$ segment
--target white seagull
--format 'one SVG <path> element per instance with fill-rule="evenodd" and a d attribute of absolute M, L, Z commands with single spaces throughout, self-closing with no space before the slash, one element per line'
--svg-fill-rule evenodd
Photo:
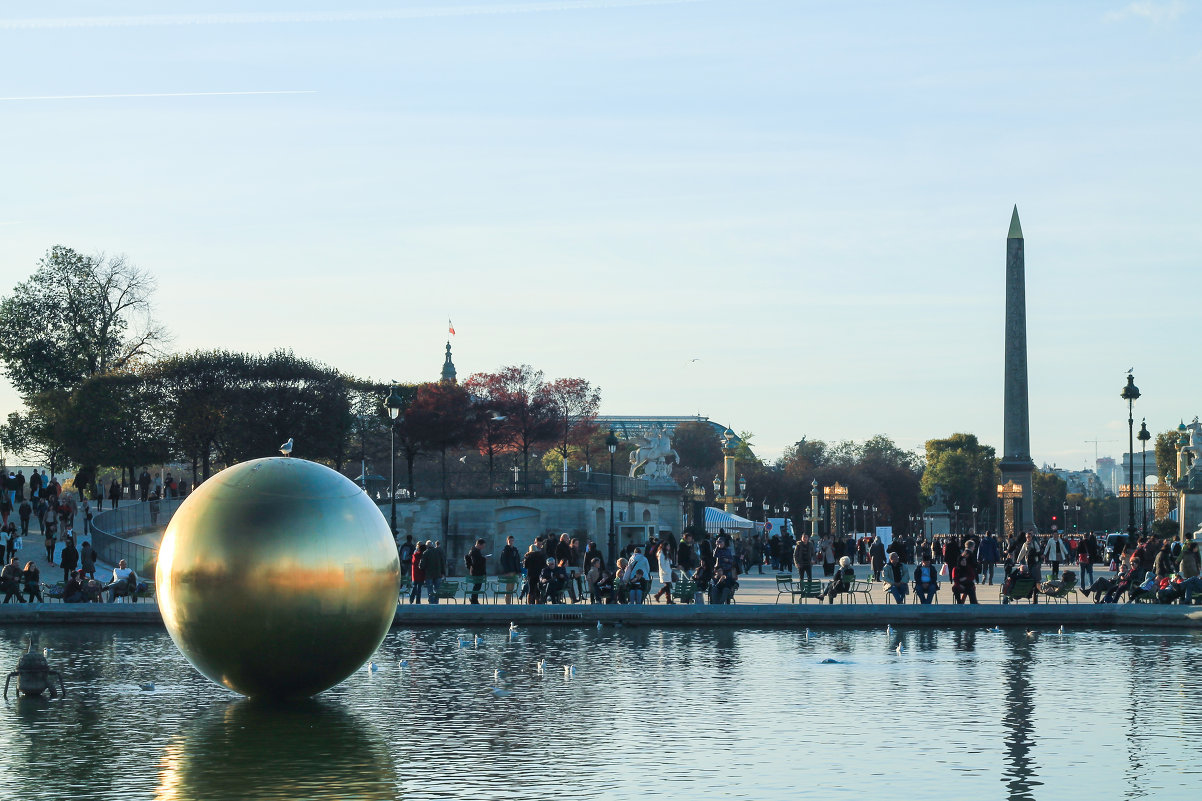
<path fill-rule="evenodd" d="M 1064 635 L 1065 632 L 1062 624 L 1059 628 L 1057 633 L 1060 635 Z"/>
<path fill-rule="evenodd" d="M 377 665 L 374 661 L 369 661 L 367 665 L 368 671 L 373 673 L 378 671 L 379 669 Z"/>
<path fill-rule="evenodd" d="M 291 455 L 294 444 L 294 439 L 290 437 L 286 442 L 279 447 L 279 452 L 286 457 Z"/>
<path fill-rule="evenodd" d="M 536 671 L 541 675 L 544 671 L 545 667 L 545 659 L 539 659 L 536 663 Z"/>
<path fill-rule="evenodd" d="M 901 654 L 902 654 L 904 650 L 903 646 L 900 642 L 896 648 L 896 653 Z"/>
<path fill-rule="evenodd" d="M 894 632 L 894 631 L 891 626 L 892 625 L 887 624 L 886 630 L 886 634 L 891 636 Z"/>
<path fill-rule="evenodd" d="M 1029 630 L 1025 634 L 1029 637 L 1033 637 L 1037 636 L 1037 632 Z"/>
<path fill-rule="evenodd" d="M 478 646 L 484 643 L 484 638 L 478 634 L 474 639 L 474 644 Z"/>
<path fill-rule="evenodd" d="M 569 677 L 575 675 L 576 671 L 575 667 L 570 665 L 564 665 L 564 673 L 565 677 Z"/>
<path fill-rule="evenodd" d="M 466 463 L 467 455 L 465 455 L 461 457 L 460 456 L 459 461 L 462 463 Z"/>
<path fill-rule="evenodd" d="M 811 633 L 810 631 L 807 627 L 805 631 L 805 636 L 806 640 L 810 640 Z"/>

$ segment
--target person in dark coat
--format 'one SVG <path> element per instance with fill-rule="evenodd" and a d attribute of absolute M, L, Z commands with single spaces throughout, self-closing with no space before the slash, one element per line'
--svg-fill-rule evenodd
<path fill-rule="evenodd" d="M 60 556 L 60 565 L 64 571 L 64 582 L 68 581 L 71 575 L 78 565 L 79 553 L 72 538 L 68 538 Z"/>
<path fill-rule="evenodd" d="M 803 532 L 793 550 L 792 558 L 799 575 L 799 580 L 813 581 L 812 568 L 814 552 L 813 546 L 808 532 Z"/>
<path fill-rule="evenodd" d="M 465 556 L 465 562 L 468 572 L 468 580 L 473 589 L 470 599 L 471 604 L 479 604 L 479 595 L 485 586 L 487 573 L 486 566 L 486 558 L 483 552 L 485 539 L 477 539 L 474 545 Z"/>
<path fill-rule="evenodd" d="M 533 605 L 540 603 L 541 586 L 539 581 L 541 573 L 547 562 L 547 558 L 543 549 L 538 546 L 542 543 L 532 544 L 522 562 L 526 575 L 527 603 Z"/>
<path fill-rule="evenodd" d="M 886 559 L 886 551 L 883 543 L 879 537 L 874 537 L 869 550 L 873 580 L 878 582 L 881 578 L 881 573 L 885 565 Z"/>

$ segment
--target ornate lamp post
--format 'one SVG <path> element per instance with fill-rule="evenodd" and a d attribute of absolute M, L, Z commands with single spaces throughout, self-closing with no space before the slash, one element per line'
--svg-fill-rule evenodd
<path fill-rule="evenodd" d="M 1068 516 L 1069 504 L 1065 501 L 1062 505 L 1063 513 L 1060 530 L 1066 534 L 1068 531 Z"/>
<path fill-rule="evenodd" d="M 618 440 L 613 429 L 611 427 L 605 441 L 610 455 L 610 507 L 608 541 L 608 561 L 611 566 L 616 565 L 616 559 L 617 545 L 615 519 L 614 466 L 614 457 L 618 444 Z"/>
<path fill-rule="evenodd" d="M 1134 467 L 1133 444 L 1134 440 L 1133 417 L 1133 403 L 1140 397 L 1140 393 L 1133 380 L 1133 375 L 1130 371 L 1127 376 L 1127 383 L 1119 396 L 1128 402 L 1129 410 L 1129 484 L 1131 492 L 1128 499 L 1129 524 L 1128 529 L 1128 541 L 1132 542 L 1135 538 L 1135 529 L 1134 482 L 1133 475 Z"/>
<path fill-rule="evenodd" d="M 1079 533 L 1079 519 L 1081 507 L 1079 504 L 1075 506 L 1074 529 L 1074 534 Z"/>
<path fill-rule="evenodd" d="M 970 532 L 971 536 L 976 536 L 978 532 L 977 531 L 977 519 L 978 507 L 975 503 L 971 508 L 972 514 L 972 528 Z"/>
<path fill-rule="evenodd" d="M 960 505 L 958 502 L 953 505 L 954 511 L 954 517 L 953 534 L 958 538 L 960 534 L 959 525 L 959 515 Z"/>
<path fill-rule="evenodd" d="M 395 383 L 390 385 L 390 393 L 383 403 L 390 420 L 390 434 L 391 438 L 390 449 L 390 499 L 391 503 L 390 524 L 394 540 L 397 536 L 396 493 L 395 469 L 396 465 L 395 440 L 395 430 L 403 404 L 403 400 L 397 392 Z"/>
<path fill-rule="evenodd" d="M 790 508 L 788 503 L 786 500 L 782 506 L 782 511 L 784 515 L 784 530 L 781 534 L 787 534 L 789 530 L 789 516 Z"/>
<path fill-rule="evenodd" d="M 811 507 L 809 511 L 809 518 L 811 526 L 811 536 L 816 540 L 821 532 L 819 530 L 820 516 L 819 506 L 820 502 L 820 489 L 815 478 L 811 485 Z"/>
<path fill-rule="evenodd" d="M 1141 457 L 1142 461 L 1140 486 L 1141 490 L 1141 535 L 1146 536 L 1148 532 L 1147 527 L 1147 498 L 1146 449 L 1147 443 L 1151 436 L 1146 426 L 1146 418 L 1141 421 L 1141 429 L 1137 436 L 1141 443 Z"/>

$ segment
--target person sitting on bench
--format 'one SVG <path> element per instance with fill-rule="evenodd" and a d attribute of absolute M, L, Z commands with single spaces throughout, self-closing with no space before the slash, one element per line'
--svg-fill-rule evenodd
<path fill-rule="evenodd" d="M 854 584 L 855 578 L 855 572 L 850 557 L 844 556 L 839 559 L 839 566 L 831 580 L 818 598 L 819 602 L 825 597 L 829 604 L 833 604 L 836 596 L 841 593 L 849 592 Z"/>
<path fill-rule="evenodd" d="M 1095 594 L 1095 603 L 1115 603 L 1120 596 L 1136 581 L 1140 564 L 1139 558 L 1133 555 L 1126 570 L 1122 571 L 1117 577 L 1110 579 L 1104 577 L 1098 579 L 1088 588 L 1083 588 L 1079 591 L 1088 598 L 1091 594 Z"/>
<path fill-rule="evenodd" d="M 931 604 L 933 599 L 939 588 L 937 571 L 930 562 L 930 554 L 923 552 L 921 562 L 914 572 L 914 591 L 921 604 Z"/>
<path fill-rule="evenodd" d="M 909 583 L 911 576 L 909 566 L 902 562 L 898 553 L 894 551 L 889 554 L 889 560 L 882 572 L 882 580 L 886 589 L 892 596 L 897 604 L 904 604 L 909 588 Z"/>
<path fill-rule="evenodd" d="M 953 596 L 957 604 L 964 604 L 966 599 L 971 604 L 978 604 L 975 589 L 977 570 L 975 562 L 966 551 L 961 554 L 951 572 Z"/>
<path fill-rule="evenodd" d="M 133 597 L 133 590 L 136 586 L 136 576 L 132 570 L 128 568 L 126 560 L 122 559 L 114 569 L 112 582 L 104 587 L 109 590 L 109 603 L 115 602 L 118 597 Z"/>
<path fill-rule="evenodd" d="M 1064 570 L 1058 578 L 1052 578 L 1037 585 L 1037 590 L 1044 595 L 1054 595 L 1062 591 L 1066 588 L 1070 588 L 1076 585 L 1076 576 L 1074 572 L 1070 570 Z"/>

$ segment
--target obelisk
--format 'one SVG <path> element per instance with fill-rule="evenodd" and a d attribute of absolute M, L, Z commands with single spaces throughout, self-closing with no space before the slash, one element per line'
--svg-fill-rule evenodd
<path fill-rule="evenodd" d="M 1014 482 L 1022 486 L 1023 494 L 1015 524 L 1017 531 L 1032 530 L 1034 526 L 1032 476 L 1035 467 L 1030 454 L 1028 384 L 1025 303 L 1025 271 L 1024 240 L 1015 204 L 1007 239 L 1006 270 L 1006 293 L 1004 383 L 1004 447 L 999 466 L 1003 483 Z"/>

